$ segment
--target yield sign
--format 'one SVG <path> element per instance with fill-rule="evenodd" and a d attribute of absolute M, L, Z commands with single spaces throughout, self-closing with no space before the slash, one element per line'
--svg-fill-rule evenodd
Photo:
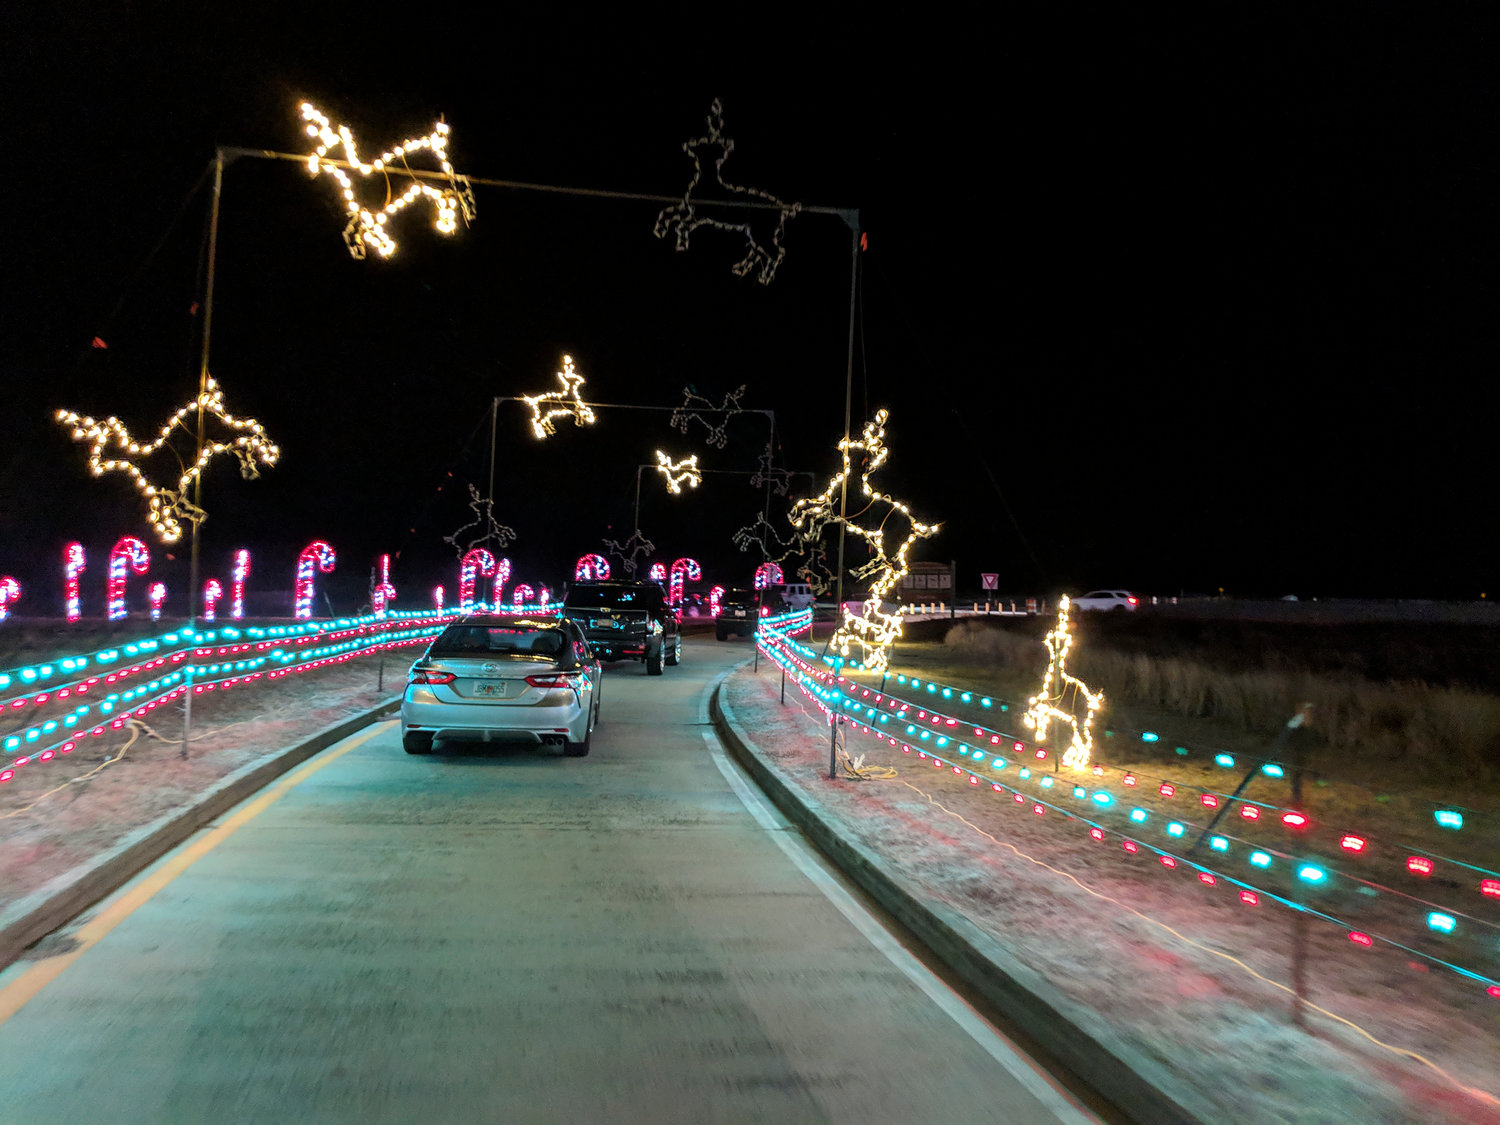
<path fill-rule="evenodd" d="M 998 573 L 984 573 L 982 576 L 982 588 L 985 590 L 998 590 Z"/>

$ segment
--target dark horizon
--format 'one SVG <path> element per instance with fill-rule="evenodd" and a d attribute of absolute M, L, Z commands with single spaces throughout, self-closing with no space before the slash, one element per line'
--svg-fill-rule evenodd
<path fill-rule="evenodd" d="M 0 427 L 0 570 L 29 588 L 19 614 L 60 583 L 63 544 L 84 539 L 99 589 L 108 546 L 123 533 L 146 538 L 145 508 L 124 478 L 94 480 L 52 411 L 114 414 L 148 437 L 196 389 L 209 190 L 202 177 L 216 145 L 303 151 L 297 104 L 307 98 L 373 148 L 447 120 L 455 167 L 472 177 L 674 196 L 692 173 L 681 143 L 700 134 L 716 96 L 735 146 L 725 178 L 811 205 L 858 208 L 864 234 L 853 335 L 853 426 L 886 407 L 891 458 L 878 482 L 944 529 L 912 557 L 957 564 L 964 590 L 990 571 L 1017 594 L 1123 586 L 1149 594 L 1474 599 L 1493 591 L 1497 537 L 1480 522 L 1494 339 L 1492 89 L 1476 7 L 1432 13 L 1195 13 L 1157 18 L 1056 9 L 1019 12 L 993 41 L 960 19 L 858 25 L 813 16 L 780 36 L 716 38 L 697 16 L 675 50 L 658 24 L 524 16 L 496 38 L 456 35 L 432 56 L 404 54 L 399 67 L 282 4 L 251 12 L 104 12 L 67 4 L 5 16 L 5 84 L 26 115 L 13 144 L 49 176 L 44 203 L 16 207 L 0 337 L 12 395 Z M 239 159 L 226 170 L 218 236 L 211 365 L 231 411 L 260 419 L 283 456 L 253 482 L 216 461 L 205 479 L 204 578 L 241 545 L 288 574 L 302 545 L 323 537 L 338 550 L 341 582 L 389 552 L 400 594 L 458 580 L 449 536 L 469 520 L 467 485 L 488 491 L 491 401 L 553 388 L 563 353 L 575 356 L 589 402 L 676 407 L 688 385 L 713 402 L 745 385 L 744 407 L 775 412 L 781 466 L 828 476 L 836 469 L 849 358 L 851 232 L 837 216 L 803 213 L 787 224 L 786 255 L 769 286 L 733 276 L 735 237 L 701 230 L 685 253 L 651 234 L 659 204 L 477 186 L 475 223 L 443 239 L 420 206 L 394 221 L 401 248 L 391 261 L 350 259 L 332 186 L 292 163 Z M 765 425 L 759 413 L 731 418 L 723 451 L 651 412 L 601 410 L 596 424 L 536 442 L 515 402 L 498 409 L 495 504 L 520 581 L 566 581 L 577 556 L 631 535 L 636 468 L 660 446 L 717 470 L 696 493 L 672 498 L 645 473 L 640 524 L 665 562 L 691 555 L 727 587 L 760 562 L 730 541 L 762 508 L 765 496 L 727 474 L 755 470 Z"/>

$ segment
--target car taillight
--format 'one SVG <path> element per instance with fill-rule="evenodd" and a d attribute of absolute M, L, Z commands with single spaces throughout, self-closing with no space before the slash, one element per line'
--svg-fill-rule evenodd
<path fill-rule="evenodd" d="M 438 671 L 414 671 L 410 683 L 414 685 L 422 684 L 429 685 L 440 685 L 453 683 L 457 677 L 454 673 Z"/>
<path fill-rule="evenodd" d="M 1133 606 L 1138 604 L 1138 598 L 1134 596 L 1131 596 L 1127 598 L 1128 603 Z"/>
<path fill-rule="evenodd" d="M 526 683 L 531 686 L 541 688 L 568 687 L 574 687 L 580 675 L 579 673 L 558 673 L 554 674 L 539 674 L 526 677 Z"/>

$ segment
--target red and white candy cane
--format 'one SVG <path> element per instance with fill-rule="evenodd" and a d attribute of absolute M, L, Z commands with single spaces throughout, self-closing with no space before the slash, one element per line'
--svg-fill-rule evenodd
<path fill-rule="evenodd" d="M 503 591 L 506 584 L 510 579 L 512 571 L 512 565 L 508 558 L 497 559 L 491 604 L 498 608 L 503 603 Z"/>
<path fill-rule="evenodd" d="M 684 574 L 689 581 L 699 581 L 702 576 L 701 568 L 696 560 L 684 557 L 674 561 L 670 569 L 670 576 L 668 601 L 670 605 L 680 606 L 684 596 Z"/>
<path fill-rule="evenodd" d="M 575 580 L 584 581 L 607 580 L 610 576 L 610 566 L 606 559 L 597 554 L 590 553 L 580 557 L 575 566 Z"/>
<path fill-rule="evenodd" d="M 148 589 L 148 600 L 150 607 L 150 613 L 152 621 L 158 621 L 161 615 L 162 607 L 166 599 L 167 589 L 165 583 L 159 581 L 152 584 Z"/>
<path fill-rule="evenodd" d="M 373 587 L 371 592 L 372 610 L 376 617 L 384 617 L 389 603 L 395 599 L 397 592 L 389 580 L 390 555 L 381 555 L 381 575 L 380 582 Z"/>
<path fill-rule="evenodd" d="M 204 583 L 203 592 L 203 619 L 207 622 L 215 622 L 217 605 L 223 594 L 223 587 L 217 579 L 211 578 Z"/>
<path fill-rule="evenodd" d="M 21 584 L 12 576 L 0 576 L 0 620 L 5 619 L 9 614 L 9 610 L 20 598 L 22 591 Z"/>
<path fill-rule="evenodd" d="M 251 570 L 251 557 L 248 549 L 240 549 L 235 552 L 231 580 L 231 594 L 230 615 L 232 619 L 240 621 L 243 617 L 244 607 L 243 602 L 244 586 Z"/>
<path fill-rule="evenodd" d="M 433 602 L 435 611 L 440 615 L 444 612 L 444 599 L 445 591 L 442 585 L 434 586 L 433 593 Z"/>
<path fill-rule="evenodd" d="M 758 566 L 754 574 L 754 589 L 764 589 L 772 585 L 779 585 L 784 583 L 784 574 L 781 567 L 776 562 L 766 562 Z"/>
<path fill-rule="evenodd" d="M 721 605 L 722 599 L 726 591 L 724 587 L 715 584 L 709 592 L 710 612 L 713 617 L 719 616 L 722 607 Z"/>
<path fill-rule="evenodd" d="M 459 592 L 460 612 L 467 613 L 472 611 L 477 577 L 494 577 L 498 564 L 491 552 L 479 546 L 470 550 L 463 556 L 461 562 Z"/>
<path fill-rule="evenodd" d="M 79 588 L 79 577 L 85 569 L 85 552 L 81 543 L 73 542 L 65 546 L 63 555 L 65 578 L 66 617 L 69 622 L 77 622 L 81 616 Z"/>
<path fill-rule="evenodd" d="M 513 605 L 518 607 L 523 605 L 534 596 L 534 591 L 528 584 L 519 584 L 514 588 L 512 598 Z"/>
<path fill-rule="evenodd" d="M 295 576 L 294 599 L 294 618 L 302 621 L 311 617 L 311 605 L 313 596 L 315 570 L 324 573 L 332 572 L 336 563 L 336 553 L 330 545 L 323 541 L 314 541 L 304 548 L 299 557 Z"/>
<path fill-rule="evenodd" d="M 124 536 L 116 543 L 109 556 L 107 583 L 107 615 L 109 620 L 117 620 L 126 617 L 125 596 L 125 586 L 128 573 L 144 574 L 150 567 L 150 553 L 143 541 L 131 536 Z"/>

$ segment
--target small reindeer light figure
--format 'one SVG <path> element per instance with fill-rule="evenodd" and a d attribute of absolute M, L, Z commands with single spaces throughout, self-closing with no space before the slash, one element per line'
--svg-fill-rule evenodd
<path fill-rule="evenodd" d="M 659 450 L 654 453 L 658 463 L 657 468 L 665 480 L 670 494 L 681 494 L 683 484 L 695 489 L 701 482 L 701 474 L 698 469 L 696 455 L 674 463 L 666 454 Z"/>
<path fill-rule="evenodd" d="M 1085 683 L 1067 671 L 1066 664 L 1072 641 L 1070 626 L 1070 599 L 1065 595 L 1059 599 L 1057 623 L 1043 640 L 1050 657 L 1040 691 L 1029 699 L 1030 708 L 1022 717 L 1027 728 L 1035 729 L 1038 743 L 1046 741 L 1049 724 L 1055 720 L 1066 724 L 1071 730 L 1070 743 L 1062 758 L 1062 764 L 1078 770 L 1085 770 L 1090 759 L 1092 744 L 1092 719 L 1104 702 L 1103 692 L 1092 692 Z M 1081 696 L 1086 706 L 1081 720 L 1076 713 L 1077 699 Z M 1054 680 L 1061 680 L 1054 693 Z"/>
<path fill-rule="evenodd" d="M 455 232 L 459 213 L 468 224 L 476 213 L 472 188 L 467 178 L 456 174 L 446 152 L 450 128 L 440 120 L 426 136 L 407 139 L 368 164 L 359 159 L 354 137 L 346 124 L 334 129 L 327 117 L 307 102 L 300 106 L 308 137 L 319 143 L 308 157 L 307 168 L 313 177 L 326 170 L 337 182 L 348 219 L 343 236 L 352 258 L 365 259 L 368 245 L 384 258 L 394 253 L 397 243 L 390 234 L 389 220 L 406 206 L 424 199 L 434 204 L 437 214 L 433 227 L 444 236 Z M 342 147 L 345 162 L 366 178 L 378 173 L 385 184 L 385 204 L 380 207 L 366 207 L 357 200 L 352 177 L 327 154 Z M 425 151 L 431 152 L 446 180 L 446 187 L 438 188 L 411 174 L 406 157 Z M 390 176 L 404 176 L 410 181 L 404 192 L 391 196 Z"/>
<path fill-rule="evenodd" d="M 572 417 L 576 426 L 591 424 L 595 421 L 595 413 L 580 397 L 579 390 L 585 379 L 575 371 L 572 356 L 563 355 L 563 370 L 557 373 L 557 377 L 562 384 L 563 390 L 531 396 L 520 396 L 533 409 L 531 424 L 535 435 L 540 439 L 555 433 L 553 419 L 565 416 Z"/>

